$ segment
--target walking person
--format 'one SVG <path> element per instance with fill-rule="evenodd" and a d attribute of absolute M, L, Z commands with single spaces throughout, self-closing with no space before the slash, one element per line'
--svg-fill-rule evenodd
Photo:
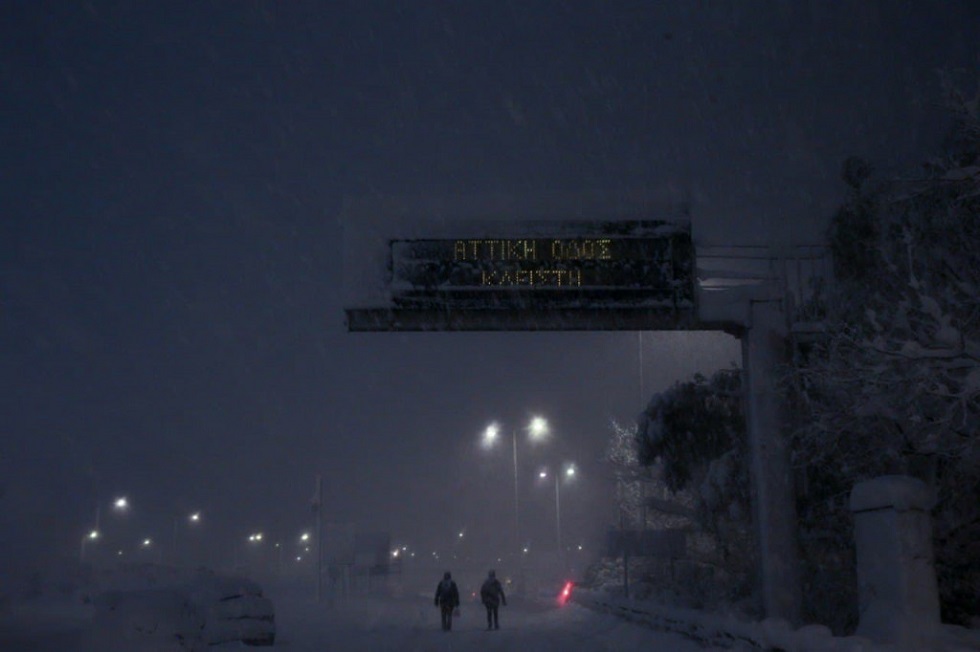
<path fill-rule="evenodd" d="M 454 611 L 458 609 L 460 603 L 458 589 L 456 583 L 452 580 L 451 573 L 447 571 L 437 586 L 434 602 L 436 606 L 440 607 L 442 627 L 442 631 L 451 631 Z"/>
<path fill-rule="evenodd" d="M 486 579 L 482 585 L 480 593 L 482 602 L 486 608 L 487 612 L 487 616 L 488 630 L 495 629 L 499 629 L 498 609 L 501 604 L 506 605 L 506 598 L 500 582 L 496 579 L 494 570 L 490 570 Z"/>

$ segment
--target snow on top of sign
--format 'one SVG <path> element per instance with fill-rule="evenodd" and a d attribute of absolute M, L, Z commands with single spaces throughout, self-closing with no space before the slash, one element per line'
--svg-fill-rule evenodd
<path fill-rule="evenodd" d="M 498 193 L 494 194 L 405 197 L 391 196 L 346 199 L 339 218 L 343 233 L 343 264 L 344 304 L 347 308 L 381 306 L 388 304 L 387 271 L 390 240 L 405 239 L 544 237 L 585 237 L 601 233 L 601 223 L 624 221 L 660 222 L 655 226 L 638 226 L 633 235 L 664 235 L 690 226 L 688 205 L 685 198 L 674 192 L 656 193 L 646 190 L 628 193 L 579 192 L 523 194 Z"/>

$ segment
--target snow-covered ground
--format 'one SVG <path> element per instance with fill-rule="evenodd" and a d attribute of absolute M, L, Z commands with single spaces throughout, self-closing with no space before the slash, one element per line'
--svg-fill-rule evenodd
<path fill-rule="evenodd" d="M 316 605 L 303 604 L 282 613 L 280 624 L 281 645 L 298 652 L 331 650 L 370 651 L 404 651 L 533 650 L 537 652 L 591 652 L 642 649 L 687 652 L 709 650 L 676 635 L 665 634 L 572 604 L 562 607 L 512 599 L 508 606 L 501 608 L 501 630 L 486 631 L 485 610 L 478 604 L 464 604 L 451 632 L 441 632 L 438 611 L 426 596 L 410 599 L 357 599 L 331 610 L 317 609 Z"/>
<path fill-rule="evenodd" d="M 295 652 L 356 651 L 398 651 L 533 650 L 537 652 L 589 652 L 640 649 L 686 652 L 711 650 L 676 635 L 666 634 L 573 604 L 563 606 L 513 599 L 508 606 L 501 609 L 501 630 L 485 631 L 485 612 L 479 604 L 465 603 L 451 633 L 440 631 L 438 611 L 427 596 L 392 598 L 357 598 L 332 606 L 318 605 L 305 595 L 272 593 L 277 612 L 278 634 L 276 646 Z M 59 601 L 46 601 L 18 606 L 0 618 L 0 650 L 7 652 L 82 652 L 89 649 L 88 639 L 91 610 L 83 605 Z M 241 649 L 241 643 L 212 646 L 211 650 Z"/>
<path fill-rule="evenodd" d="M 75 652 L 80 650 L 83 636 L 88 630 L 94 614 L 94 608 L 79 601 L 71 601 L 63 597 L 57 598 L 45 598 L 12 605 L 0 615 L 0 650 L 7 652 Z"/>

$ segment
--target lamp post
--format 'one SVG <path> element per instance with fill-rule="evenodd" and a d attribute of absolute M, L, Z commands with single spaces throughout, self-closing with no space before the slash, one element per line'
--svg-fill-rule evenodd
<path fill-rule="evenodd" d="M 238 569 L 242 564 L 247 564 L 247 560 L 243 558 L 243 555 L 247 555 L 249 553 L 243 553 L 241 539 L 236 539 L 234 563 L 235 568 Z M 263 532 L 256 532 L 248 535 L 247 540 L 252 547 L 253 547 L 261 543 L 264 537 Z"/>
<path fill-rule="evenodd" d="M 172 561 L 175 566 L 177 564 L 178 556 L 178 539 L 179 525 L 180 517 L 175 516 L 173 520 L 172 556 L 173 557 Z M 188 515 L 187 520 L 189 524 L 193 525 L 199 523 L 201 520 L 201 512 L 195 511 Z"/>
<path fill-rule="evenodd" d="M 141 547 L 147 550 L 151 549 L 151 547 L 155 547 L 157 554 L 157 563 L 162 564 L 163 559 L 162 552 L 163 552 L 162 547 L 158 546 L 154 546 L 152 538 L 144 538 L 141 543 Z"/>
<path fill-rule="evenodd" d="M 556 537 L 557 547 L 559 555 L 563 555 L 562 539 L 561 532 L 561 517 L 560 494 L 561 476 L 564 475 L 566 479 L 570 480 L 575 476 L 577 471 L 574 464 L 567 464 L 563 472 L 559 472 L 557 466 L 554 473 L 555 499 L 556 529 Z M 540 479 L 546 479 L 548 476 L 548 470 L 543 470 L 539 472 Z"/>
<path fill-rule="evenodd" d="M 519 562 L 523 569 L 523 559 L 520 530 L 519 472 L 518 465 L 517 428 L 512 428 L 513 473 L 514 479 L 514 485 L 515 549 L 517 553 Z M 532 441 L 540 439 L 549 433 L 548 423 L 544 418 L 537 416 L 532 418 L 527 427 L 528 436 Z M 500 427 L 497 423 L 491 423 L 485 430 L 483 440 L 484 447 L 488 448 L 493 447 L 498 439 Z"/>
<path fill-rule="evenodd" d="M 82 537 L 80 544 L 80 549 L 79 560 L 84 562 L 85 554 L 85 550 L 86 542 L 90 540 L 94 541 L 98 539 L 100 535 L 99 531 L 96 528 Z"/>
<path fill-rule="evenodd" d="M 87 533 L 81 538 L 80 545 L 79 560 L 84 562 L 86 543 L 89 541 L 94 541 L 102 536 L 101 521 L 101 502 L 97 502 L 95 513 L 95 521 L 94 528 Z M 126 512 L 129 508 L 129 503 L 125 496 L 117 497 L 113 502 L 113 510 L 122 513 Z"/>

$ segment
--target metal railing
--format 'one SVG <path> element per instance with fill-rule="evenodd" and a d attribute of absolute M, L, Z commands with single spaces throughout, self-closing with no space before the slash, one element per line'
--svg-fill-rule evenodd
<path fill-rule="evenodd" d="M 696 250 L 696 272 L 699 292 L 708 294 L 753 286 L 776 286 L 786 301 L 787 316 L 791 324 L 820 322 L 830 317 L 828 299 L 833 287 L 833 263 L 829 247 L 825 245 L 796 245 L 777 247 L 769 246 L 735 245 L 711 246 L 697 245 Z"/>

